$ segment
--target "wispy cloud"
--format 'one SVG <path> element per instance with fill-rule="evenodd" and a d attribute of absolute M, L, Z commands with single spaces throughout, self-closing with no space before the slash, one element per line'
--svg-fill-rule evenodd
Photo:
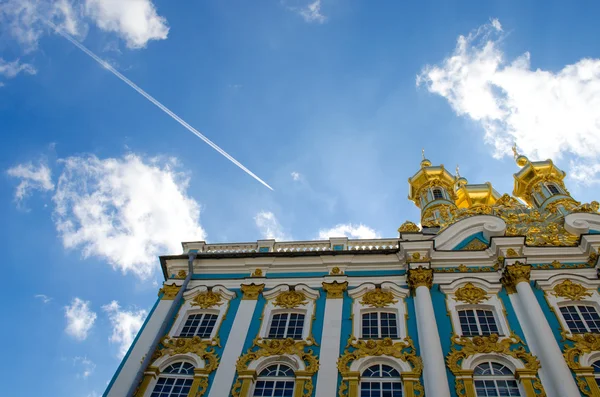
<path fill-rule="evenodd" d="M 37 72 L 33 65 L 26 63 L 21 63 L 19 58 L 9 63 L 0 57 L 0 76 L 10 79 L 16 77 L 18 74 L 23 73 L 33 75 Z M 2 86 L 5 84 L 0 82 Z"/>
<path fill-rule="evenodd" d="M 301 178 L 302 177 L 300 173 L 296 172 L 291 172 L 291 176 L 294 181 L 299 181 Z"/>
<path fill-rule="evenodd" d="M 86 339 L 90 330 L 93 326 L 97 316 L 90 308 L 90 301 L 85 301 L 75 296 L 70 305 L 65 306 L 65 317 L 67 321 L 67 326 L 65 329 L 66 333 L 76 339 L 81 341 Z"/>
<path fill-rule="evenodd" d="M 266 211 L 258 212 L 254 218 L 256 226 L 259 230 L 263 239 L 274 239 L 280 241 L 285 240 L 289 240 L 290 238 L 284 231 L 274 213 Z"/>
<path fill-rule="evenodd" d="M 73 364 L 78 367 L 80 372 L 76 376 L 82 378 L 87 378 L 92 375 L 97 365 L 85 356 L 83 357 L 78 356 L 73 358 Z"/>
<path fill-rule="evenodd" d="M 53 298 L 50 297 L 44 294 L 38 294 L 33 296 L 37 299 L 39 299 L 45 304 L 49 303 Z"/>
<path fill-rule="evenodd" d="M 327 239 L 331 237 L 346 237 L 354 239 L 370 239 L 379 238 L 380 234 L 373 229 L 365 225 L 361 224 L 356 225 L 356 224 L 349 223 L 347 224 L 339 224 L 329 229 L 322 229 L 319 231 L 318 238 L 321 239 Z"/>
<path fill-rule="evenodd" d="M 507 38 L 498 19 L 494 19 L 466 36 L 459 36 L 456 47 L 451 55 L 438 64 L 425 66 L 417 78 L 417 85 L 423 85 L 431 92 L 446 98 L 453 110 L 459 115 L 468 117 L 481 125 L 485 141 L 493 147 L 493 155 L 498 158 L 512 155 L 511 147 L 515 141 L 521 152 L 533 160 L 566 157 L 571 161 L 571 171 L 576 181 L 589 184 L 599 182 L 600 162 L 600 71 L 600 59 L 583 59 L 556 72 L 531 68 L 531 54 L 527 52 L 509 61 L 501 48 Z"/>
<path fill-rule="evenodd" d="M 157 254 L 180 251 L 180 241 L 201 240 L 205 238 L 205 233 L 199 223 L 200 206 L 194 199 L 186 195 L 189 180 L 184 174 L 177 172 L 174 160 L 146 159 L 130 154 L 122 158 L 100 159 L 94 156 L 82 157 L 71 157 L 61 161 L 65 168 L 59 178 L 53 201 L 55 205 L 54 216 L 56 227 L 66 249 L 80 248 L 84 256 L 97 256 L 105 259 L 116 269 L 126 272 L 131 272 L 142 278 L 148 278 L 155 269 Z"/>
<path fill-rule="evenodd" d="M 147 315 L 146 310 L 123 310 L 120 306 L 117 301 L 112 301 L 111 303 L 102 307 L 107 314 L 113 327 L 112 336 L 108 339 L 113 343 L 117 343 L 119 346 L 119 357 L 123 357 L 127 352 L 137 333 L 141 327 Z"/>
<path fill-rule="evenodd" d="M 30 194 L 32 190 L 49 191 L 54 189 L 54 184 L 52 180 L 52 174 L 50 168 L 45 163 L 40 162 L 36 165 L 30 162 L 26 163 L 20 164 L 7 170 L 7 174 L 12 177 L 20 179 L 20 182 L 17 186 L 15 193 L 15 201 L 20 202 Z"/>
<path fill-rule="evenodd" d="M 286 4 L 287 8 L 295 12 L 301 16 L 306 22 L 311 23 L 324 23 L 327 19 L 327 17 L 321 13 L 321 4 L 322 0 L 308 0 L 299 0 L 295 1 L 293 5 L 290 5 L 291 1 L 288 0 L 283 2 Z"/>

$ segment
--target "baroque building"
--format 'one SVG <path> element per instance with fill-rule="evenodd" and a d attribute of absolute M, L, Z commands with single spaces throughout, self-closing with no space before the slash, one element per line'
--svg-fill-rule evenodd
<path fill-rule="evenodd" d="M 159 257 L 165 280 L 155 304 L 104 394 L 108 397 L 224 397 L 277 396 L 300 397 L 478 397 L 487 396 L 553 397 L 600 396 L 600 281 L 598 277 L 598 251 L 600 247 L 600 218 L 597 201 L 584 205 L 572 198 L 563 181 L 566 175 L 549 160 L 534 162 L 514 152 L 519 171 L 514 176 L 514 195 L 501 195 L 489 184 L 470 184 L 466 179 L 426 160 L 409 180 L 409 197 L 421 210 L 421 228 L 409 220 L 400 227 L 396 238 L 365 240 L 334 238 L 323 241 L 279 242 L 265 239 L 250 243 L 207 244 L 203 242 L 183 242 L 183 254 Z"/>

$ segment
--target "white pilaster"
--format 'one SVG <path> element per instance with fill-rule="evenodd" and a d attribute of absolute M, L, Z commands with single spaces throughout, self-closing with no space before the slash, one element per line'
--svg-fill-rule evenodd
<path fill-rule="evenodd" d="M 336 391 L 338 379 L 337 361 L 339 356 L 342 318 L 343 299 L 330 299 L 326 300 L 324 315 L 323 330 L 321 344 L 319 362 L 320 360 L 320 366 L 317 377 L 316 390 L 316 397 L 328 397 L 336 395 Z"/>
<path fill-rule="evenodd" d="M 106 397 L 121 397 L 126 396 L 131 386 L 135 379 L 145 355 L 150 354 L 148 351 L 154 339 L 159 332 L 162 324 L 170 319 L 166 318 L 170 308 L 174 300 L 159 300 L 136 340 L 129 353 L 125 359 L 119 372 L 110 389 L 106 394 Z"/>
<path fill-rule="evenodd" d="M 534 340 L 528 340 L 534 352 L 539 359 L 545 374 L 545 381 L 550 383 L 550 387 L 546 387 L 546 391 L 549 397 L 579 396 L 580 394 L 570 370 L 567 366 L 561 351 L 549 325 L 539 304 L 533 292 L 529 282 L 522 281 L 516 284 L 516 288 L 519 302 L 519 309 L 524 312 L 526 320 L 520 324 L 528 330 L 524 333 Z"/>
<path fill-rule="evenodd" d="M 434 311 L 429 288 L 424 285 L 416 286 L 415 293 L 415 301 L 417 325 L 420 350 L 424 368 L 423 371 L 425 395 L 439 397 L 450 397 L 450 393 L 445 364 L 445 360 L 443 354 Z"/>
<path fill-rule="evenodd" d="M 242 300 L 237 311 L 228 339 L 226 342 L 225 347 L 210 390 L 209 397 L 221 397 L 229 395 L 235 375 L 236 369 L 235 365 L 238 359 L 242 354 L 243 347 L 254 312 L 258 300 L 253 299 L 251 300 Z"/>

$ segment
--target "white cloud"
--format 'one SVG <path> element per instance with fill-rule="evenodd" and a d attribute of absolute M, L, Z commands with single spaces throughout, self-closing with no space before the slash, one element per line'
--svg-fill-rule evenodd
<path fill-rule="evenodd" d="M 95 321 L 97 316 L 90 308 L 90 302 L 81 300 L 82 299 L 75 297 L 69 306 L 65 306 L 65 317 L 67 321 L 66 333 L 78 340 L 85 340 Z"/>
<path fill-rule="evenodd" d="M 556 72 L 538 69 L 532 71 L 528 52 L 512 60 L 507 60 L 500 46 L 506 37 L 498 20 L 493 20 L 466 36 L 459 36 L 456 48 L 452 54 L 438 65 L 426 66 L 417 77 L 417 85 L 425 85 L 429 91 L 446 98 L 453 109 L 459 115 L 466 116 L 479 123 L 485 132 L 485 141 L 494 146 L 494 156 L 498 158 L 512 154 L 511 147 L 515 142 L 521 152 L 533 160 L 566 157 L 574 164 L 571 171 L 579 182 L 591 183 L 598 178 L 600 159 L 600 59 L 583 59 Z"/>
<path fill-rule="evenodd" d="M 256 226 L 259 230 L 263 239 L 274 239 L 280 241 L 285 240 L 289 240 L 290 238 L 283 230 L 283 229 L 276 217 L 272 212 L 262 211 L 258 213 L 254 218 Z"/>
<path fill-rule="evenodd" d="M 97 256 L 106 260 L 115 268 L 125 273 L 131 272 L 144 279 L 150 276 L 157 267 L 157 255 L 181 251 L 180 241 L 205 240 L 205 233 L 199 223 L 200 205 L 193 199 L 186 195 L 189 179 L 174 170 L 176 160 L 163 161 L 157 158 L 145 160 L 133 153 L 120 158 L 100 159 L 94 156 L 82 157 L 71 157 L 61 161 L 64 165 L 64 169 L 58 180 L 56 191 L 53 200 L 55 204 L 54 217 L 56 226 L 65 248 L 81 248 L 84 257 Z"/>
<path fill-rule="evenodd" d="M 166 39 L 169 31 L 166 19 L 158 15 L 155 7 L 151 0 L 85 0 L 85 6 L 86 14 L 90 16 L 101 29 L 108 31 L 115 32 L 125 40 L 128 48 L 144 48 L 150 40 L 159 40 Z"/>
<path fill-rule="evenodd" d="M 38 294 L 33 296 L 35 297 L 33 298 L 39 299 L 45 304 L 49 303 L 52 299 L 53 298 L 46 296 L 48 295 L 42 294 Z"/>
<path fill-rule="evenodd" d="M 379 238 L 380 234 L 373 229 L 365 225 L 361 224 L 356 225 L 351 223 L 347 224 L 339 224 L 334 227 L 330 229 L 323 229 L 319 230 L 319 239 L 327 239 L 331 237 L 346 237 L 354 239 L 372 239 Z"/>
<path fill-rule="evenodd" d="M 133 311 L 122 310 L 117 301 L 112 301 L 111 303 L 102 307 L 107 314 L 113 327 L 113 331 L 109 340 L 113 343 L 119 344 L 119 357 L 123 357 L 127 352 L 137 333 L 141 327 L 147 315 L 146 310 L 131 310 Z"/>
<path fill-rule="evenodd" d="M 19 58 L 11 62 L 7 62 L 2 58 L 0 58 L 0 75 L 1 75 L 7 78 L 13 78 L 17 76 L 21 72 L 32 75 L 37 73 L 35 68 L 30 64 L 24 63 L 20 63 Z"/>
<path fill-rule="evenodd" d="M 321 0 L 315 0 L 311 2 L 307 2 L 306 0 L 297 0 L 296 3 L 304 3 L 298 5 L 288 6 L 289 9 L 299 14 L 306 22 L 310 23 L 314 22 L 319 23 L 324 23 L 326 20 L 328 18 L 321 13 Z M 289 4 L 289 0 L 284 3 Z"/>
<path fill-rule="evenodd" d="M 90 360 L 85 356 L 83 357 L 78 356 L 73 358 L 73 364 L 81 368 L 81 372 L 77 376 L 79 377 L 86 378 L 90 376 L 94 371 L 96 367 L 96 364 Z"/>
<path fill-rule="evenodd" d="M 20 182 L 17 187 L 15 193 L 15 199 L 18 203 L 30 194 L 32 190 L 50 191 L 54 189 L 54 184 L 52 181 L 51 169 L 45 164 L 41 162 L 36 166 L 29 162 L 30 163 L 21 164 L 7 170 L 7 175 L 20 179 Z"/>
<path fill-rule="evenodd" d="M 300 173 L 296 172 L 291 172 L 291 176 L 294 181 L 299 181 L 301 178 L 302 177 Z"/>

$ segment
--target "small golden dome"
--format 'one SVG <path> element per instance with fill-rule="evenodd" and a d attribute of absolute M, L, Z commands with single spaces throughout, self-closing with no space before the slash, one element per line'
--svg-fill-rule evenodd
<path fill-rule="evenodd" d="M 423 159 L 420 164 L 421 166 L 421 168 L 423 168 L 431 166 L 432 163 L 427 159 Z"/>
<path fill-rule="evenodd" d="M 519 155 L 515 160 L 518 166 L 523 167 L 529 162 L 528 158 L 527 157 L 523 155 Z"/>

